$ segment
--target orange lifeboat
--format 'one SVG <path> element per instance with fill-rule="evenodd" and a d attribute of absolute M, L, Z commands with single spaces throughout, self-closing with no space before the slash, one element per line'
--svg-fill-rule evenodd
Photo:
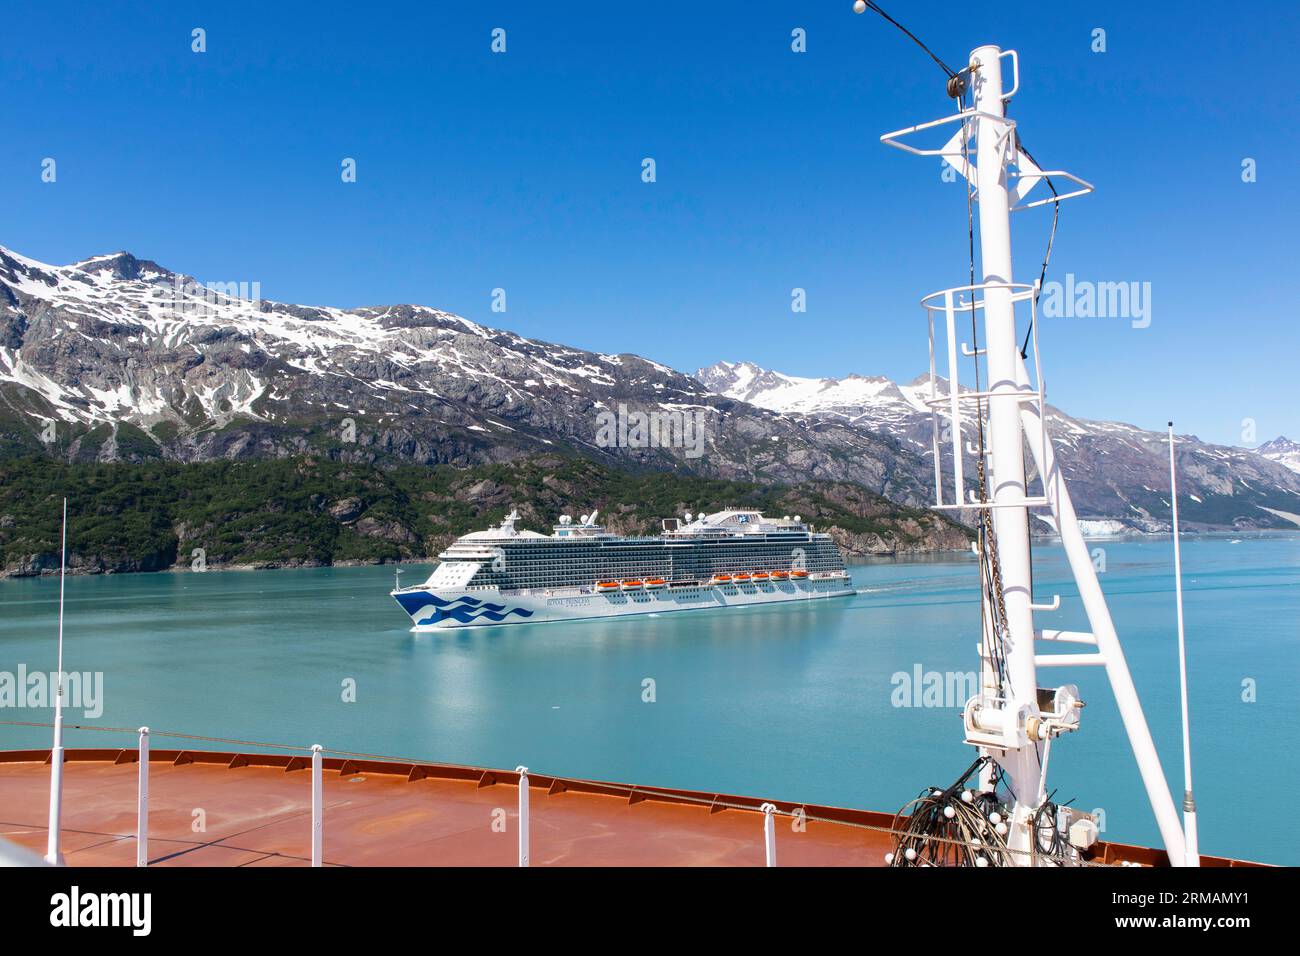
<path fill-rule="evenodd" d="M 605 581 L 597 582 L 596 589 L 599 592 L 608 592 L 617 591 L 620 586 L 618 582 Z"/>
<path fill-rule="evenodd" d="M 734 575 L 733 580 L 739 583 L 748 583 L 751 579 L 750 574 L 742 572 Z"/>
<path fill-rule="evenodd" d="M 766 582 L 769 578 L 769 573 L 760 571 L 752 574 L 752 580 L 756 582 Z"/>
<path fill-rule="evenodd" d="M 800 579 L 808 577 L 808 571 L 800 569 L 798 570 L 792 570 L 790 573 L 792 578 L 800 578 Z"/>
<path fill-rule="evenodd" d="M 771 578 L 779 580 L 787 579 L 789 576 L 789 572 L 778 570 L 771 573 Z"/>
<path fill-rule="evenodd" d="M 713 576 L 712 583 L 723 584 L 730 584 L 732 580 L 731 574 L 718 574 Z"/>
<path fill-rule="evenodd" d="M 644 585 L 647 590 L 656 590 L 664 588 L 667 582 L 663 579 L 657 578 L 645 579 Z"/>
<path fill-rule="evenodd" d="M 626 580 L 622 582 L 622 590 L 640 590 L 643 586 L 643 582 L 639 580 Z"/>

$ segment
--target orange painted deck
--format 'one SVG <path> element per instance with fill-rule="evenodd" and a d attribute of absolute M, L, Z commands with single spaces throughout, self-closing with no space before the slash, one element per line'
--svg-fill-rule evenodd
<path fill-rule="evenodd" d="M 343 866 L 513 866 L 517 864 L 517 775 L 510 773 L 428 765 L 388 765 L 379 762 L 325 759 L 323 862 Z M 303 758 L 155 749 L 150 756 L 150 866 L 301 866 L 310 863 L 310 771 Z M 533 866 L 763 866 L 763 814 L 756 809 L 718 809 L 705 794 L 687 798 L 651 788 L 609 793 L 610 786 L 530 774 L 530 857 Z M 69 866 L 135 866 L 137 765 L 134 751 L 68 751 L 64 774 L 63 850 Z M 46 845 L 49 777 L 48 751 L 0 753 L 0 836 L 42 854 Z M 785 866 L 880 866 L 890 845 L 887 834 L 844 823 L 808 821 L 804 832 L 795 832 L 788 817 L 776 818 L 778 861 Z M 204 814 L 205 833 L 192 830 L 196 809 Z"/>
<path fill-rule="evenodd" d="M 518 778 L 514 772 L 434 764 L 324 758 L 324 863 L 336 866 L 516 866 Z M 763 819 L 758 798 L 596 782 L 530 774 L 530 863 L 537 866 L 764 866 Z M 151 866 L 307 866 L 310 861 L 310 759 L 303 756 L 183 750 L 151 750 L 149 774 L 149 861 Z M 135 866 L 138 756 L 136 750 L 66 750 L 62 827 L 64 858 L 69 866 Z M 775 818 L 777 861 L 780 866 L 882 866 L 891 845 L 892 814 L 772 801 L 781 813 Z M 0 836 L 43 855 L 47 843 L 49 750 L 0 751 Z M 1164 851 L 1104 842 L 1094 847 L 1093 862 L 1168 865 Z M 1206 866 L 1240 866 L 1241 862 L 1203 856 Z M 803 828 L 794 827 L 790 814 L 803 810 Z"/>

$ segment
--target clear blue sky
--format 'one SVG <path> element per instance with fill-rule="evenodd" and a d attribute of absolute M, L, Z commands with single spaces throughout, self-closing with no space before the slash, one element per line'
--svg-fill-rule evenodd
<path fill-rule="evenodd" d="M 56 264 L 122 248 L 209 281 L 258 280 L 267 299 L 348 306 L 417 301 L 535 337 L 608 352 L 636 352 L 687 371 L 719 359 L 747 359 L 799 375 L 883 374 L 908 381 L 927 366 L 919 295 L 966 280 L 965 209 L 960 186 L 941 182 L 938 165 L 880 146 L 879 133 L 948 113 L 939 68 L 875 14 L 853 15 L 850 1 L 738 3 L 323 3 L 9 4 L 0 67 L 6 110 L 0 157 L 0 243 Z M 1169 417 L 1203 438 L 1241 445 L 1241 419 L 1256 419 L 1259 442 L 1284 432 L 1300 440 L 1297 121 L 1294 69 L 1300 18 L 1293 3 L 894 3 L 883 4 L 954 65 L 985 41 L 1020 50 L 1023 77 L 1012 111 L 1038 160 L 1095 181 L 1097 195 L 1064 205 L 1051 276 L 1152 283 L 1152 326 L 1136 330 L 1124 319 L 1056 319 L 1043 327 L 1050 399 L 1073 413 L 1158 427 Z M 1050 213 L 1017 214 L 1016 278 L 1036 277 Z M 807 289 L 807 314 L 789 311 L 794 286 Z M 1241 183 L 1242 158 L 1258 161 L 1258 183 Z M 57 159 L 57 183 L 40 182 L 42 158 Z M 358 182 L 340 182 L 342 158 L 356 158 Z M 207 29 L 207 53 L 191 53 L 192 28 Z M 492 28 L 507 30 L 507 53 L 490 52 Z M 492 288 L 506 288 L 508 312 L 490 311 Z M 642 158 L 657 160 L 657 183 L 641 182 Z M 807 53 L 790 51 L 793 28 L 807 30 Z M 1090 51 L 1094 27 L 1106 29 L 1107 53 Z"/>

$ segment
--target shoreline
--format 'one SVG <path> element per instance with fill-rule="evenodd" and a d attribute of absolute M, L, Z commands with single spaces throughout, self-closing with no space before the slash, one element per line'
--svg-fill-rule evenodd
<path fill-rule="evenodd" d="M 334 568 L 428 565 L 437 564 L 436 555 L 397 561 L 385 559 L 372 560 L 352 559 L 314 563 L 307 562 L 297 563 L 262 562 L 221 564 L 211 564 L 203 571 L 195 571 L 186 563 L 155 570 L 128 570 L 67 568 L 67 576 L 83 577 L 158 574 L 315 570 Z M 849 561 L 858 560 L 901 559 L 918 556 L 962 555 L 971 553 L 968 548 L 912 549 L 866 553 L 849 553 L 845 555 Z M 1183 539 L 1197 539 L 1300 536 L 1300 529 L 1252 529 L 1248 531 L 1183 531 Z M 1168 532 L 1126 532 L 1128 533 L 1085 536 L 1087 541 L 1168 540 Z M 16 574 L 0 571 L 0 581 L 16 581 L 57 577 L 60 570 L 56 567 L 35 573 Z M 1034 539 L 1036 543 L 1060 543 L 1059 535 L 1045 535 Z"/>
<path fill-rule="evenodd" d="M 385 559 L 373 560 L 349 559 L 327 562 L 280 563 L 276 562 L 211 563 L 202 571 L 194 571 L 187 563 L 154 570 L 128 570 L 67 568 L 66 575 L 81 577 L 195 573 L 312 570 L 343 567 L 369 567 L 417 565 L 433 565 L 439 562 L 437 555 L 396 561 Z M 970 548 L 946 548 L 942 549 L 902 549 L 891 551 L 845 554 L 848 559 L 892 558 L 911 555 L 969 554 Z M 33 573 L 14 574 L 0 571 L 0 581 L 58 577 L 60 569 L 56 567 Z"/>

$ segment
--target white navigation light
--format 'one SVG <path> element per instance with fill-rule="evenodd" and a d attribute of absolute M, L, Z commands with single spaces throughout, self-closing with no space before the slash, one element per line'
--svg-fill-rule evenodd
<path fill-rule="evenodd" d="M 867 7 L 865 0 L 855 0 L 853 7 L 855 14 L 861 14 L 866 11 Z"/>

